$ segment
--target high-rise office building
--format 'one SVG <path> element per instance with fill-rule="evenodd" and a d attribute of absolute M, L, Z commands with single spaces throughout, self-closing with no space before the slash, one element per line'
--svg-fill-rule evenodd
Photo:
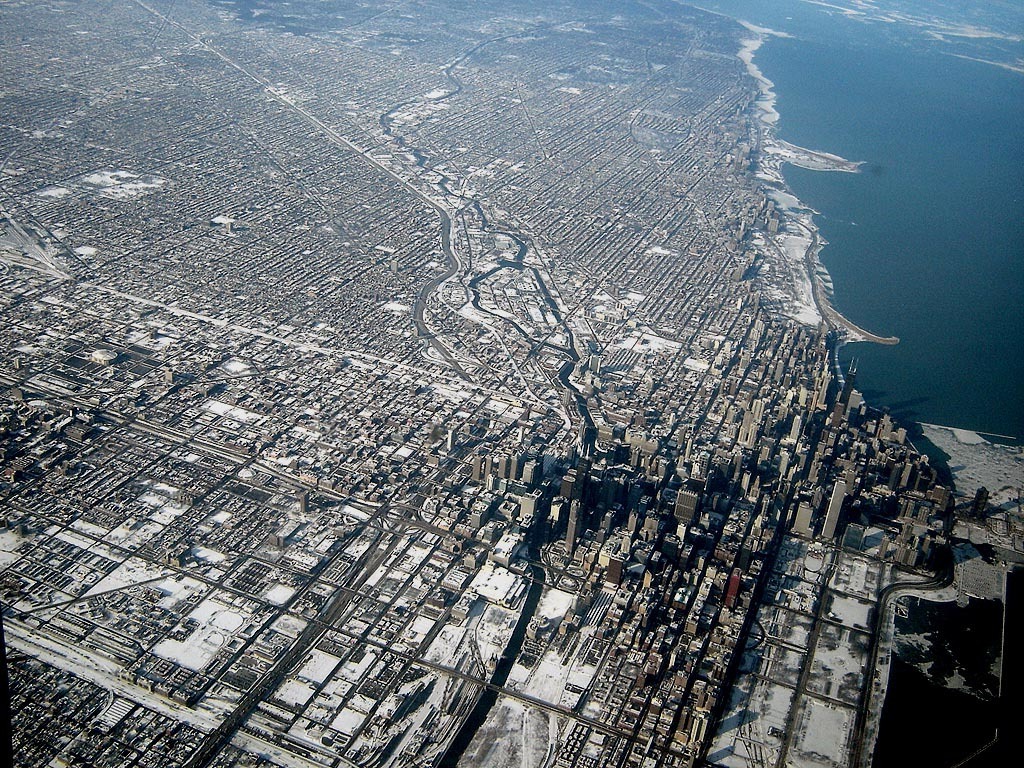
<path fill-rule="evenodd" d="M 846 484 L 842 479 L 836 482 L 827 511 L 822 534 L 826 539 L 830 539 L 834 538 L 844 500 L 845 500 L 847 488 Z"/>

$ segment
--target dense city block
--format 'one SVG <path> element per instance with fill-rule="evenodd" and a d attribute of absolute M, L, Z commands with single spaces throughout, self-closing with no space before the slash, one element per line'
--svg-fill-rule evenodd
<path fill-rule="evenodd" d="M 0 508 L 0 581 L 18 765 L 71 766 L 522 766 L 866 765 L 877 726 L 879 657 L 887 654 L 883 598 L 894 583 L 949 584 L 953 524 L 972 510 L 895 421 L 862 400 L 854 371 L 836 367 L 834 348 L 856 332 L 830 309 L 810 251 L 792 256 L 803 222 L 780 215 L 782 149 L 757 117 L 758 84 L 736 53 L 756 34 L 725 18 L 662 0 L 645 3 L 293 3 L 120 0 L 110 3 L 17 1 L 0 5 Z"/>

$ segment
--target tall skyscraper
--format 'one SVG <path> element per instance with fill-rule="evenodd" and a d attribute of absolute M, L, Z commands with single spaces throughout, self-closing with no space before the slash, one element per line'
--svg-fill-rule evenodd
<path fill-rule="evenodd" d="M 830 539 L 834 538 L 844 500 L 845 500 L 847 489 L 846 483 L 842 480 L 836 482 L 826 514 L 824 526 L 822 533 L 826 539 Z"/>
<path fill-rule="evenodd" d="M 801 501 L 798 507 L 795 521 L 791 529 L 795 534 L 806 537 L 811 537 L 813 533 L 812 517 L 814 507 L 807 501 Z"/>
<path fill-rule="evenodd" d="M 699 498 L 698 494 L 692 491 L 680 490 L 676 498 L 675 507 L 675 517 L 680 523 L 687 524 L 691 522 L 696 514 Z"/>

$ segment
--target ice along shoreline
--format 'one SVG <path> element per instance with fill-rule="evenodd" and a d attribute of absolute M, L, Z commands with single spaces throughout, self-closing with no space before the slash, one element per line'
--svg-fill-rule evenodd
<path fill-rule="evenodd" d="M 774 204 L 781 217 L 781 226 L 773 233 L 760 233 L 755 236 L 755 246 L 764 258 L 789 279 L 769 286 L 770 298 L 783 303 L 785 314 L 808 326 L 824 322 L 836 333 L 839 344 L 864 341 L 887 345 L 898 344 L 898 337 L 877 335 L 855 324 L 839 312 L 832 303 L 833 287 L 831 277 L 819 258 L 820 251 L 828 242 L 821 236 L 813 219 L 815 211 L 802 203 L 788 189 L 780 168 L 786 163 L 814 171 L 859 173 L 863 161 L 851 161 L 831 153 L 800 147 L 777 137 L 776 126 L 780 116 L 775 107 L 774 83 L 765 76 L 754 62 L 754 55 L 768 37 L 790 37 L 785 33 L 739 21 L 751 36 L 741 41 L 741 47 L 737 55 L 758 85 L 759 94 L 754 103 L 760 128 L 756 178 L 765 182 L 768 197 Z"/>

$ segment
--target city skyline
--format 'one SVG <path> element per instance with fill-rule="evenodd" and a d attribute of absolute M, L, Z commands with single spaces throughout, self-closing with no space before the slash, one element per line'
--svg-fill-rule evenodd
<path fill-rule="evenodd" d="M 1009 483 L 988 497 L 960 485 L 904 425 L 866 400 L 835 352 L 846 342 L 898 343 L 853 324 L 835 309 L 813 214 L 788 192 L 781 166 L 858 174 L 860 162 L 785 142 L 773 131 L 774 91 L 753 60 L 770 31 L 677 3 L 211 3 L 198 1 L 22 2 L 0 6 L 0 105 L 0 300 L 4 357 L 0 373 L 0 574 L 17 764 L 179 766 L 664 766 L 871 765 L 902 596 L 933 591 L 953 599 L 1003 599 L 1024 526 Z"/>

